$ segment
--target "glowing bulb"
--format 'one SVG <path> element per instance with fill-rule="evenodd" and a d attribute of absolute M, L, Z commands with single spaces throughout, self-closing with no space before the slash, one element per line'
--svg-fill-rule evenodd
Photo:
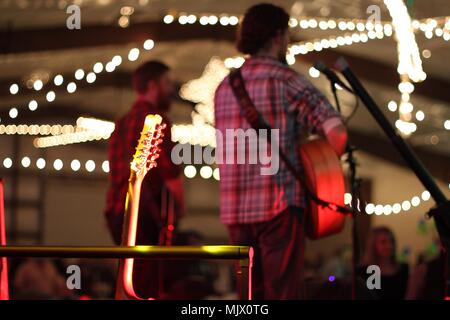
<path fill-rule="evenodd" d="M 88 172 L 90 172 L 94 171 L 96 166 L 95 167 L 95 162 L 92 160 L 88 160 L 87 162 L 86 160 L 85 167 Z"/>
<path fill-rule="evenodd" d="M 420 198 L 417 196 L 416 196 L 412 198 L 411 202 L 412 206 L 416 207 L 419 206 L 420 202 Z"/>
<path fill-rule="evenodd" d="M 164 23 L 169 24 L 173 22 L 174 20 L 174 16 L 170 15 L 166 15 L 165 17 L 164 15 L 163 21 Z"/>
<path fill-rule="evenodd" d="M 89 72 L 91 73 L 88 73 L 86 77 L 86 81 L 89 83 L 91 83 L 95 82 L 96 78 L 96 74 L 93 72 Z"/>
<path fill-rule="evenodd" d="M 410 210 L 411 206 L 411 204 L 408 200 L 404 200 L 406 201 L 403 201 L 401 206 L 402 206 L 403 211 L 406 211 Z"/>
<path fill-rule="evenodd" d="M 46 95 L 46 100 L 49 102 L 53 102 L 55 100 L 56 96 L 54 91 L 49 91 Z"/>
<path fill-rule="evenodd" d="M 417 110 L 415 117 L 416 115 L 416 119 L 419 121 L 423 121 L 425 117 L 425 116 L 424 112 L 419 110 L 418 112 Z"/>
<path fill-rule="evenodd" d="M 320 71 L 313 67 L 312 66 L 309 70 L 309 75 L 314 78 L 318 78 L 320 75 Z"/>
<path fill-rule="evenodd" d="M 36 100 L 31 100 L 28 105 L 29 110 L 34 111 L 38 108 L 38 104 Z"/>
<path fill-rule="evenodd" d="M 450 130 L 450 120 L 446 120 L 444 123 L 444 127 L 446 130 Z"/>
<path fill-rule="evenodd" d="M 111 61 L 115 66 L 119 66 L 122 62 L 122 57 L 119 55 L 117 55 L 113 57 Z"/>
<path fill-rule="evenodd" d="M 184 168 L 184 173 L 187 178 L 191 178 L 195 177 L 195 176 L 197 172 L 196 168 L 194 167 L 195 166 L 189 165 Z"/>
<path fill-rule="evenodd" d="M 57 86 L 63 85 L 62 84 L 64 80 L 63 76 L 58 74 L 58 76 L 57 74 L 54 78 L 54 84 Z"/>
<path fill-rule="evenodd" d="M 11 94 L 13 95 L 17 94 L 19 90 L 19 86 L 15 83 L 11 85 L 9 89 Z"/>
<path fill-rule="evenodd" d="M 11 158 L 7 157 L 8 158 L 5 158 L 3 162 L 3 166 L 6 168 L 11 168 L 12 166 L 12 162 Z"/>
<path fill-rule="evenodd" d="M 388 108 L 391 112 L 395 112 L 397 109 L 397 103 L 394 101 L 390 101 L 388 104 Z"/>
<path fill-rule="evenodd" d="M 98 62 L 94 64 L 93 70 L 95 73 L 99 73 L 103 71 L 103 64 L 100 62 Z"/>
<path fill-rule="evenodd" d="M 53 164 L 54 169 L 57 171 L 61 170 L 63 167 L 63 161 L 60 159 L 56 159 Z"/>
<path fill-rule="evenodd" d="M 383 207 L 383 211 L 384 215 L 390 215 L 392 212 L 392 206 L 390 205 L 386 205 Z"/>
<path fill-rule="evenodd" d="M 30 166 L 31 162 L 30 158 L 28 157 L 23 157 L 21 161 L 21 163 L 24 168 L 28 168 Z"/>
<path fill-rule="evenodd" d="M 33 88 L 37 91 L 41 90 L 43 86 L 43 82 L 40 80 L 36 80 L 33 84 Z"/>
<path fill-rule="evenodd" d="M 132 48 L 129 52 L 128 57 L 129 61 L 136 61 L 138 59 L 139 55 L 139 49 L 137 48 Z"/>
<path fill-rule="evenodd" d="M 218 17 L 213 15 L 211 15 L 210 17 L 209 15 L 208 22 L 209 24 L 214 25 L 218 22 Z"/>
<path fill-rule="evenodd" d="M 220 179 L 220 175 L 219 168 L 215 168 L 213 172 L 213 177 L 214 179 L 219 181 Z"/>
<path fill-rule="evenodd" d="M 106 160 L 104 161 L 103 161 L 102 165 L 102 169 L 105 173 L 109 173 L 110 169 L 109 162 L 110 161 Z"/>
<path fill-rule="evenodd" d="M 37 158 L 36 165 L 38 169 L 42 169 L 45 168 L 46 163 L 45 159 L 41 158 L 39 158 L 38 160 Z"/>
<path fill-rule="evenodd" d="M 402 208 L 400 204 L 398 203 L 397 203 L 392 206 L 392 210 L 394 214 L 398 214 L 401 210 Z"/>
<path fill-rule="evenodd" d="M 143 45 L 143 48 L 146 50 L 150 50 L 154 48 L 154 44 L 155 44 L 153 40 L 151 39 L 149 39 L 145 41 Z"/>
<path fill-rule="evenodd" d="M 83 78 L 85 74 L 85 73 L 82 69 L 78 69 L 79 70 L 76 70 L 75 74 L 75 78 L 78 80 L 84 79 Z"/>
<path fill-rule="evenodd" d="M 236 25 L 240 22 L 239 21 L 238 17 L 234 16 L 231 16 L 229 19 L 229 24 L 232 25 Z"/>
<path fill-rule="evenodd" d="M 206 179 L 210 178 L 213 174 L 213 171 L 211 167 L 209 166 L 203 166 L 200 170 L 200 176 L 205 179 Z"/>
<path fill-rule="evenodd" d="M 105 67 L 106 72 L 110 72 L 109 73 L 114 71 L 116 67 L 114 63 L 110 62 L 108 62 Z"/>
<path fill-rule="evenodd" d="M 380 204 L 379 204 L 375 206 L 375 214 L 378 215 L 382 215 L 384 210 L 384 206 Z"/>
<path fill-rule="evenodd" d="M 70 165 L 72 170 L 76 172 L 77 171 L 81 168 L 81 164 L 79 160 L 75 159 L 71 161 L 71 165 Z"/>
<path fill-rule="evenodd" d="M 9 114 L 10 118 L 14 119 L 15 118 L 18 116 L 18 112 L 17 108 L 12 108 L 9 110 Z"/>
<path fill-rule="evenodd" d="M 429 200 L 431 196 L 429 192 L 430 191 L 425 190 L 427 191 L 422 192 L 421 196 L 422 200 L 427 201 Z"/>
<path fill-rule="evenodd" d="M 74 93 L 76 91 L 77 87 L 75 83 L 74 82 L 71 82 L 67 85 L 67 89 L 68 93 Z"/>

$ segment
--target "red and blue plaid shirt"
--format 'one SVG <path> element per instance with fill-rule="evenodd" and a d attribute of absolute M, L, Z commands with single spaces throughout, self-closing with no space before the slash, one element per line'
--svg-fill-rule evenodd
<path fill-rule="evenodd" d="M 307 128 L 311 133 L 318 132 L 322 129 L 322 124 L 328 119 L 339 116 L 325 97 L 304 77 L 275 59 L 267 57 L 254 57 L 247 60 L 241 68 L 247 91 L 260 114 L 273 129 L 279 129 L 279 145 L 298 170 L 300 165 L 297 156 L 296 146 L 302 128 Z M 268 166 L 259 164 L 235 164 L 219 163 L 220 177 L 220 205 L 221 219 L 224 224 L 243 224 L 261 222 L 270 220 L 289 206 L 304 207 L 303 195 L 299 184 L 280 159 L 278 172 L 273 175 L 261 175 L 260 169 Z M 251 127 L 243 114 L 229 84 L 229 77 L 226 77 L 217 89 L 215 96 L 215 125 L 225 138 L 226 129 L 239 129 L 247 130 Z M 243 147 L 237 146 L 237 139 L 224 139 L 223 148 L 223 154 L 228 150 L 236 150 Z"/>
<path fill-rule="evenodd" d="M 181 173 L 181 169 L 171 161 L 171 151 L 175 143 L 171 142 L 170 123 L 168 119 L 156 108 L 142 101 L 136 101 L 130 111 L 116 122 L 114 131 L 109 140 L 109 164 L 110 168 L 109 181 L 110 183 L 107 195 L 107 201 L 105 213 L 115 240 L 118 244 L 120 241 L 121 227 L 124 211 L 126 195 L 128 188 L 128 182 L 130 175 L 130 164 L 142 130 L 145 118 L 149 114 L 160 114 L 163 118 L 163 122 L 167 124 L 164 134 L 163 142 L 160 147 L 161 149 L 160 156 L 157 161 L 157 167 L 148 172 L 142 184 L 141 190 L 140 201 L 139 225 L 140 229 L 145 229 L 145 225 L 151 220 L 156 222 L 160 218 L 161 210 L 161 193 L 166 181 L 178 177 Z"/>

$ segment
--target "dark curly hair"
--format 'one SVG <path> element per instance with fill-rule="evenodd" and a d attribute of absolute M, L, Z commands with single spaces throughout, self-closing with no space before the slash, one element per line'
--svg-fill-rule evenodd
<path fill-rule="evenodd" d="M 269 3 L 262 3 L 249 8 L 245 14 L 242 22 L 238 30 L 237 50 L 245 54 L 256 54 L 260 49 L 264 48 L 271 39 L 276 36 L 279 31 L 285 31 L 288 27 L 290 15 L 282 8 Z"/>

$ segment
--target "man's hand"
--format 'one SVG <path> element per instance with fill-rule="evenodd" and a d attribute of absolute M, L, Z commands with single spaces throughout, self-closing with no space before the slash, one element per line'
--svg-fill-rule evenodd
<path fill-rule="evenodd" d="M 323 123 L 323 133 L 327 140 L 330 144 L 336 153 L 339 157 L 343 155 L 346 151 L 347 139 L 347 131 L 345 127 L 340 118 L 335 117 L 327 120 Z"/>

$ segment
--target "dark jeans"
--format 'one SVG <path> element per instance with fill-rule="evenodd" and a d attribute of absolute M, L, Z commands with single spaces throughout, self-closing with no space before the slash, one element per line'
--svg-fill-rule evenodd
<path fill-rule="evenodd" d="M 300 208 L 291 207 L 282 212 L 270 221 L 252 224 L 228 225 L 231 243 L 234 245 L 240 245 L 251 246 L 254 248 L 253 277 L 253 282 L 252 286 L 253 294 L 253 298 L 257 300 L 266 299 L 299 299 L 304 297 L 303 290 L 303 268 L 305 240 L 302 221 L 303 215 Z"/>

